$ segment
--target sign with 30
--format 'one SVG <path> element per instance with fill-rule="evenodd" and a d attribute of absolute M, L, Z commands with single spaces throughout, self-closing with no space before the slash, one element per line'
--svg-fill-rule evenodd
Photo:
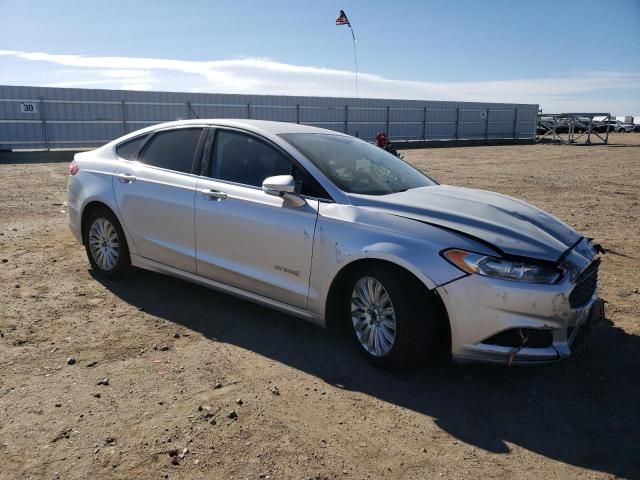
<path fill-rule="evenodd" d="M 39 105 L 38 103 L 26 102 L 22 102 L 24 103 L 20 103 L 20 109 L 21 113 L 26 114 L 30 114 L 37 113 L 39 110 Z"/>

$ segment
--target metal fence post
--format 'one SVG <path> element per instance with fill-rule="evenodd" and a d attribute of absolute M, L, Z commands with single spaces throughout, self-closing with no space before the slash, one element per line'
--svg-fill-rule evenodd
<path fill-rule="evenodd" d="M 123 134 L 127 134 L 127 128 L 126 105 L 125 100 L 122 100 L 121 103 L 122 114 L 122 118 Z"/>
<path fill-rule="evenodd" d="M 574 137 L 575 117 L 571 114 L 568 119 L 568 144 L 570 144 L 574 143 Z"/>
<path fill-rule="evenodd" d="M 347 134 L 348 134 L 348 105 L 345 105 L 344 114 L 344 133 Z"/>
<path fill-rule="evenodd" d="M 298 103 L 296 106 L 296 123 L 299 124 L 300 124 L 300 106 Z"/>
<path fill-rule="evenodd" d="M 389 135 L 391 134 L 389 132 L 390 128 L 390 108 L 388 105 L 386 108 L 386 134 Z"/>
<path fill-rule="evenodd" d="M 251 119 L 251 107 L 250 103 L 247 103 L 247 119 Z"/>
<path fill-rule="evenodd" d="M 45 142 L 46 149 L 50 151 L 50 144 L 48 132 L 47 120 L 46 116 L 45 103 L 43 97 L 40 97 L 41 118 L 42 122 L 42 129 Z"/>
<path fill-rule="evenodd" d="M 426 135 L 427 115 L 427 108 L 425 105 L 423 113 L 423 127 L 422 138 L 424 142 L 426 139 Z"/>
<path fill-rule="evenodd" d="M 514 140 L 517 139 L 517 128 L 518 112 L 518 108 L 515 108 L 514 115 L 513 134 L 513 138 Z"/>
<path fill-rule="evenodd" d="M 187 112 L 187 119 L 190 119 L 191 117 L 191 102 L 189 101 L 186 102 Z"/>
<path fill-rule="evenodd" d="M 486 110 L 485 129 L 485 141 L 488 142 L 488 138 L 489 122 L 489 116 L 490 110 L 488 107 Z"/>
<path fill-rule="evenodd" d="M 455 139 L 458 140 L 459 138 L 460 113 L 460 109 L 458 106 L 456 109 L 455 132 Z"/>

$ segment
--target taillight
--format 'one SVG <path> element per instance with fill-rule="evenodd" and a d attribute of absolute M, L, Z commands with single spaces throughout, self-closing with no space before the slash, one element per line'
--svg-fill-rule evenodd
<path fill-rule="evenodd" d="M 79 169 L 79 167 L 75 159 L 69 164 L 69 175 L 72 176 L 76 175 L 78 173 Z"/>

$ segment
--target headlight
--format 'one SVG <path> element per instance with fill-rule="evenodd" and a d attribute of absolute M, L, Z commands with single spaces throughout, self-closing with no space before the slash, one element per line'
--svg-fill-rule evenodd
<path fill-rule="evenodd" d="M 462 270 L 469 273 L 476 273 L 485 276 L 509 280 L 513 280 L 534 283 L 552 284 L 560 278 L 562 271 L 557 268 L 519 262 L 469 252 L 462 250 L 452 249 L 443 252 L 443 256 L 450 262 Z"/>

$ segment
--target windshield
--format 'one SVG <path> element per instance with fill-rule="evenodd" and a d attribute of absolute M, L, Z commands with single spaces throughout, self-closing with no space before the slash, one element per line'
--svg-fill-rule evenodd
<path fill-rule="evenodd" d="M 356 138 L 347 136 L 327 134 L 305 133 L 291 133 L 279 135 L 301 152 L 333 182 L 339 188 L 345 192 L 370 195 L 384 195 L 426 186 L 436 185 L 437 183 L 404 161 L 378 147 Z"/>

